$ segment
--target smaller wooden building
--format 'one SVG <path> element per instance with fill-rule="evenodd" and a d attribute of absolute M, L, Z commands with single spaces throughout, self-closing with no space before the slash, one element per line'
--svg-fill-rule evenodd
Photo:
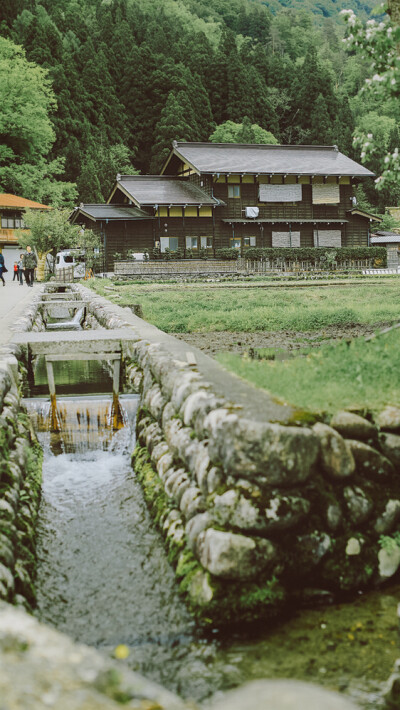
<path fill-rule="evenodd" d="M 400 264 L 400 234 L 395 232 L 385 231 L 378 231 L 371 235 L 371 246 L 385 246 L 387 250 L 387 268 L 399 268 Z"/>

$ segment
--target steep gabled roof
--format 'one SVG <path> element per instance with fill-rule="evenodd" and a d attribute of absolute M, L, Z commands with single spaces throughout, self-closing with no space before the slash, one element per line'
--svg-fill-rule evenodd
<path fill-rule="evenodd" d="M 166 176 L 143 176 L 139 175 L 131 176 L 127 175 L 117 176 L 117 182 L 110 196 L 109 201 L 111 200 L 114 193 L 118 189 L 130 199 L 138 206 L 171 205 L 190 205 L 194 206 L 203 205 L 216 205 L 221 203 L 218 200 L 212 197 L 199 187 L 185 179 Z"/>
<path fill-rule="evenodd" d="M 0 208 L 9 208 L 24 209 L 28 208 L 37 209 L 51 209 L 51 207 L 28 199 L 11 194 L 6 193 L 2 193 L 0 196 Z"/>
<path fill-rule="evenodd" d="M 344 176 L 352 176 L 356 177 L 373 176 L 372 172 L 339 152 L 336 146 L 295 146 L 252 144 L 214 143 L 190 143 L 174 141 L 172 151 L 163 168 L 162 173 L 168 172 L 168 165 L 175 155 L 193 168 L 198 174 L 225 174 L 229 173 L 244 174 L 258 174 Z"/>
<path fill-rule="evenodd" d="M 100 220 L 121 221 L 132 221 L 147 219 L 154 219 L 154 217 L 136 207 L 123 205 L 109 204 L 85 204 L 81 203 L 74 211 L 71 216 L 71 221 L 76 222 L 80 214 L 94 221 Z"/>

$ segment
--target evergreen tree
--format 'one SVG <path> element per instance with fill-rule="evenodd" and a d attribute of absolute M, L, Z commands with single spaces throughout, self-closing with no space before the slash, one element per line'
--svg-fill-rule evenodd
<path fill-rule="evenodd" d="M 155 130 L 155 140 L 152 152 L 151 169 L 152 174 L 158 173 L 162 167 L 171 150 L 173 140 L 184 141 L 189 141 L 193 140 L 193 128 L 187 121 L 185 110 L 181 105 L 173 92 L 170 92 L 165 106 L 161 113 L 160 119 Z"/>
<path fill-rule="evenodd" d="M 209 138 L 210 141 L 216 143 L 229 143 L 278 144 L 276 138 L 269 132 L 263 129 L 259 126 L 251 123 L 248 117 L 245 117 L 242 123 L 235 123 L 231 121 L 227 121 L 221 125 L 217 126 Z"/>
<path fill-rule="evenodd" d="M 82 161 L 82 169 L 77 181 L 77 185 L 79 201 L 85 203 L 102 203 L 104 200 L 102 193 L 99 179 L 97 173 L 96 164 L 89 152 L 84 157 Z"/>
<path fill-rule="evenodd" d="M 310 116 L 310 127 L 308 141 L 310 145 L 331 145 L 333 141 L 332 130 L 332 125 L 325 99 L 320 93 L 314 103 L 312 112 Z"/>

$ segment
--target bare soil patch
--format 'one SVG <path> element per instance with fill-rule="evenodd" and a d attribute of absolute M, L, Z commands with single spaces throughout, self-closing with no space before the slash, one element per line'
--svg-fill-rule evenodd
<path fill-rule="evenodd" d="M 251 333 L 245 332 L 237 332 L 217 331 L 202 333 L 173 333 L 174 337 L 182 340 L 198 348 L 207 354 L 212 356 L 219 352 L 229 352 L 242 353 L 247 352 L 251 349 L 270 348 L 292 351 L 313 347 L 318 348 L 323 344 L 332 343 L 342 340 L 347 340 L 370 335 L 383 328 L 389 326 L 392 322 L 380 322 L 372 325 L 362 324 L 350 324 L 342 326 L 328 326 L 321 330 L 306 332 L 291 332 L 287 331 L 273 332 L 264 331 Z"/>

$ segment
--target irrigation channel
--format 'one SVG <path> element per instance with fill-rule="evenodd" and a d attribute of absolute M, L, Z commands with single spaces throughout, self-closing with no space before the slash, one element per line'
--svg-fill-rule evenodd
<path fill-rule="evenodd" d="M 50 431 L 50 404 L 46 390 L 45 366 L 39 362 L 36 369 L 35 384 L 25 402 L 44 450 L 43 490 L 38 529 L 37 617 L 81 642 L 100 648 L 110 654 L 119 643 L 129 646 L 128 665 L 172 690 L 205 706 L 210 695 L 253 679 L 288 677 L 312 681 L 348 694 L 363 708 L 382 708 L 381 690 L 399 653 L 396 610 L 400 585 L 359 596 L 350 603 L 321 606 L 315 603 L 274 627 L 258 624 L 257 629 L 212 629 L 205 633 L 198 630 L 179 596 L 173 573 L 166 558 L 162 541 L 149 516 L 140 486 L 130 465 L 130 457 L 134 444 L 135 418 L 138 399 L 135 395 L 121 395 L 121 428 L 113 430 L 111 411 L 111 378 L 98 362 L 57 362 L 57 431 Z"/>

